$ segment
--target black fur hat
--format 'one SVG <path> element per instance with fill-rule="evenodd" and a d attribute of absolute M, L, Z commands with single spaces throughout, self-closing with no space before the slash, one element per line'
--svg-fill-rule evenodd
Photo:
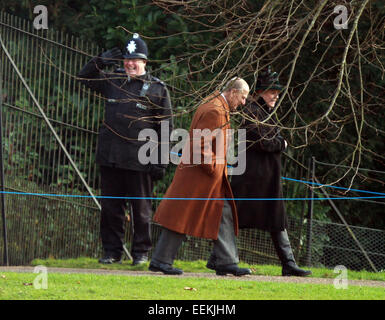
<path fill-rule="evenodd" d="M 279 83 L 278 74 L 277 72 L 272 72 L 271 70 L 271 66 L 268 66 L 268 67 L 264 69 L 259 73 L 257 81 L 255 90 L 265 90 L 269 89 L 276 90 L 282 90 L 283 86 Z"/>

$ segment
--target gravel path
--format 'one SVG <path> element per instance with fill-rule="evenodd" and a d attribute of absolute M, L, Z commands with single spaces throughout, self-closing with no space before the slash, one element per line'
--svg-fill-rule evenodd
<path fill-rule="evenodd" d="M 182 275 L 176 276 L 162 275 L 164 274 L 148 271 L 135 271 L 113 270 L 91 269 L 56 268 L 50 266 L 47 271 L 52 273 L 83 274 L 113 275 L 134 276 L 146 276 L 169 277 L 187 277 L 236 280 L 249 281 L 272 282 L 290 283 L 325 284 L 333 285 L 334 279 L 320 278 L 309 277 L 305 278 L 299 277 L 263 276 L 259 275 L 250 275 L 241 277 L 229 276 L 224 277 L 215 275 L 214 273 L 185 273 Z M 361 280 L 348 280 L 348 285 L 376 287 L 383 287 L 385 290 L 385 281 Z M 34 267 L 15 266 L 7 267 L 0 266 L 0 272 L 21 272 L 33 273 Z"/>

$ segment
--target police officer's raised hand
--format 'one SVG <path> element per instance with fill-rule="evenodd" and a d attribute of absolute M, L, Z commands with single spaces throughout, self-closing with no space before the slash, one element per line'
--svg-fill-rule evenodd
<path fill-rule="evenodd" d="M 113 65 L 117 63 L 118 61 L 116 60 L 119 60 L 123 58 L 122 53 L 120 49 L 116 47 L 115 47 L 111 49 L 105 52 L 104 52 L 100 55 L 101 61 L 104 66 Z"/>

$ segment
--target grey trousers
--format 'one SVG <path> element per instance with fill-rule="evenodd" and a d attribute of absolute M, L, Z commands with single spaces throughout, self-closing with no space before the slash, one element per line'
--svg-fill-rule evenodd
<path fill-rule="evenodd" d="M 238 250 L 237 251 L 236 239 L 234 231 L 232 211 L 229 203 L 225 199 L 222 213 L 222 217 L 217 240 L 213 240 L 213 248 L 208 262 L 215 266 L 221 266 L 239 263 Z M 162 263 L 172 265 L 176 255 L 182 243 L 186 239 L 186 235 L 178 233 L 168 229 L 164 228 L 158 241 L 152 256 L 152 260 L 156 263 Z"/>

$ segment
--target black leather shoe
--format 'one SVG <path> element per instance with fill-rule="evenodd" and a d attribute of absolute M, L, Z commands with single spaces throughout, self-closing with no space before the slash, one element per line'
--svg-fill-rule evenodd
<path fill-rule="evenodd" d="M 311 275 L 313 273 L 309 270 L 306 270 L 300 269 L 297 265 L 292 263 L 293 264 L 288 264 L 283 266 L 282 271 L 282 276 L 294 276 L 303 277 Z"/>
<path fill-rule="evenodd" d="M 251 270 L 247 268 L 240 268 L 235 264 L 230 264 L 232 265 L 218 266 L 213 270 L 216 270 L 216 274 L 219 275 L 223 275 L 232 274 L 235 276 L 251 275 Z"/>
<path fill-rule="evenodd" d="M 133 266 L 143 264 L 147 262 L 148 262 L 148 257 L 144 255 L 145 256 L 134 257 L 133 260 L 132 264 Z"/>
<path fill-rule="evenodd" d="M 116 263 L 121 264 L 122 262 L 122 258 L 120 258 L 109 256 L 104 256 L 98 260 L 99 263 L 104 264 L 111 264 Z"/>
<path fill-rule="evenodd" d="M 168 264 L 158 263 L 151 262 L 149 266 L 149 270 L 155 272 L 161 272 L 167 275 L 179 275 L 183 274 L 183 270 L 175 268 Z"/>

